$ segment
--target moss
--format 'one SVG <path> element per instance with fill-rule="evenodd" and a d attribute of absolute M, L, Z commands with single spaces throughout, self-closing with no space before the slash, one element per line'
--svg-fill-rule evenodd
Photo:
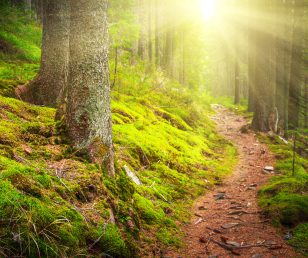
<path fill-rule="evenodd" d="M 112 100 L 114 145 L 115 145 L 117 178 L 110 178 L 96 166 L 89 163 L 85 157 L 76 152 L 70 147 L 65 126 L 60 122 L 54 123 L 55 109 L 33 106 L 12 98 L 0 96 L 0 219 L 17 219 L 8 228 L 0 225 L 0 234 L 4 243 L 0 250 L 10 256 L 19 256 L 20 245 L 12 239 L 12 231 L 17 237 L 19 230 L 24 233 L 21 239 L 22 251 L 32 257 L 75 257 L 82 253 L 89 256 L 97 256 L 103 253 L 115 257 L 136 257 L 137 245 L 145 243 L 158 247 L 165 245 L 179 246 L 181 235 L 178 229 L 179 222 L 187 222 L 189 217 L 187 212 L 194 198 L 203 193 L 209 187 L 231 171 L 236 159 L 236 149 L 217 135 L 212 122 L 208 119 L 210 97 L 204 93 L 197 93 L 164 76 L 161 72 L 154 69 L 144 76 L 145 67 L 141 63 L 125 65 L 120 60 L 118 77 L 119 89 L 113 92 Z M 26 16 L 9 8 L 0 10 L 0 22 L 2 26 L 0 30 L 0 39 L 10 48 L 4 53 L 0 53 L 0 94 L 10 95 L 16 86 L 26 83 L 35 77 L 39 67 L 39 52 L 41 29 Z M 142 182 L 141 186 L 135 185 L 126 175 L 122 169 L 125 164 L 131 167 Z M 117 225 L 108 224 L 110 217 L 112 209 Z M 148 230 L 146 236 L 139 233 Z"/>
<path fill-rule="evenodd" d="M 110 255 L 108 256 L 117 257 L 130 257 L 130 255 L 126 244 L 123 240 L 118 229 L 115 225 L 109 224 L 102 226 L 102 230 L 101 237 L 98 244 L 101 249 L 99 250 L 104 250 L 104 253 Z"/>
<path fill-rule="evenodd" d="M 293 231 L 293 238 L 288 242 L 293 246 L 294 246 L 297 250 L 301 252 L 306 256 L 308 256 L 308 223 L 303 223 L 295 228 Z"/>
<path fill-rule="evenodd" d="M 163 211 L 159 208 L 154 206 L 152 202 L 138 194 L 135 194 L 134 196 L 134 200 L 136 203 L 136 207 L 142 218 L 147 224 L 156 224 L 160 222 L 163 219 L 165 215 Z"/>
<path fill-rule="evenodd" d="M 168 246 L 172 246 L 179 247 L 181 246 L 181 242 L 179 238 L 179 237 L 175 236 L 177 235 L 173 233 L 175 232 L 169 232 L 171 231 L 165 228 L 163 228 L 159 230 L 156 235 L 157 235 L 157 238 L 166 245 Z"/>

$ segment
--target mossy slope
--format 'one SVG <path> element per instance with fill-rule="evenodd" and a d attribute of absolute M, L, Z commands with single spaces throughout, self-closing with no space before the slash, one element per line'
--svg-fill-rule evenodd
<path fill-rule="evenodd" d="M 290 143 L 287 145 L 281 141 L 278 137 L 275 136 L 271 137 L 262 137 L 262 140 L 266 142 L 275 155 L 277 160 L 276 168 L 280 175 L 273 177 L 261 190 L 259 194 L 260 204 L 264 211 L 273 218 L 276 225 L 283 225 L 290 228 L 293 232 L 293 239 L 289 242 L 300 251 L 301 251 L 308 256 L 308 243 L 307 239 L 308 233 L 307 229 L 308 215 L 308 175 L 307 171 L 308 167 L 308 162 L 304 153 L 296 154 L 295 165 L 295 172 L 293 175 L 293 147 Z M 302 137 L 305 137 L 303 142 L 307 141 L 307 137 L 303 133 Z"/>
<path fill-rule="evenodd" d="M 40 28 L 18 11 L 2 7 L 0 41 L 8 48 L 0 51 L 0 145 L 0 233 L 1 237 L 0 254 L 5 256 L 50 257 L 75 257 L 81 255 L 97 256 L 106 254 L 115 257 L 127 257 L 160 253 L 160 249 L 167 245 L 180 246 L 181 233 L 178 226 L 190 216 L 187 212 L 193 199 L 205 191 L 232 169 L 236 155 L 234 147 L 218 136 L 208 117 L 209 111 L 208 96 L 192 92 L 176 82 L 168 79 L 159 71 L 151 69 L 145 73 L 145 66 L 138 63 L 132 67 L 127 59 L 121 61 L 117 82 L 117 87 L 113 89 L 112 101 L 114 142 L 116 153 L 116 165 L 117 177 L 112 179 L 102 173 L 97 166 L 91 164 L 79 153 L 73 152 L 65 138 L 65 127 L 54 122 L 55 109 L 33 106 L 9 97 L 17 84 L 25 83 L 34 77 L 38 69 Z M 137 186 L 127 177 L 123 168 L 126 164 L 140 179 L 143 185 Z"/>

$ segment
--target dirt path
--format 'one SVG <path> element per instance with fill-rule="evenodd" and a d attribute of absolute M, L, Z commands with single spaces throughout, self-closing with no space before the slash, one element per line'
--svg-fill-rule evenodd
<path fill-rule="evenodd" d="M 218 258 L 232 257 L 236 256 L 254 258 L 293 258 L 300 257 L 282 238 L 270 224 L 261 214 L 257 202 L 257 191 L 271 176 L 263 172 L 264 166 L 273 166 L 274 162 L 274 158 L 265 145 L 259 143 L 253 133 L 243 134 L 239 131 L 247 122 L 241 117 L 232 113 L 226 109 L 220 106 L 215 106 L 217 113 L 212 119 L 217 123 L 218 132 L 235 144 L 238 149 L 239 155 L 239 162 L 233 174 L 225 180 L 223 184 L 196 201 L 191 212 L 194 214 L 190 222 L 184 229 L 186 246 L 182 249 L 176 252 L 169 252 L 165 257 L 198 258 L 205 257 Z M 230 245 L 239 245 L 242 247 L 233 249 L 233 251 L 227 250 Z M 251 245 L 260 245 L 252 248 Z"/>

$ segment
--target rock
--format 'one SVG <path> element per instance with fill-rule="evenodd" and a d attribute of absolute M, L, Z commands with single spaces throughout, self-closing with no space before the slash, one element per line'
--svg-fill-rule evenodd
<path fill-rule="evenodd" d="M 209 209 L 204 206 L 201 206 L 197 209 L 202 210 L 207 210 Z"/>
<path fill-rule="evenodd" d="M 250 184 L 250 187 L 257 187 L 258 186 L 255 182 L 254 184 Z"/>
<path fill-rule="evenodd" d="M 291 240 L 293 238 L 293 234 L 291 232 L 287 232 L 284 236 L 284 240 Z"/>
<path fill-rule="evenodd" d="M 256 190 L 256 187 L 248 187 L 247 190 L 252 190 L 252 191 Z"/>
<path fill-rule="evenodd" d="M 214 195 L 216 201 L 217 200 L 225 199 L 225 193 L 219 193 Z"/>
<path fill-rule="evenodd" d="M 238 223 L 227 223 L 221 226 L 221 227 L 225 229 L 229 229 L 239 226 L 237 225 L 241 225 Z"/>
<path fill-rule="evenodd" d="M 265 165 L 264 170 L 268 172 L 273 172 L 274 171 L 274 167 L 270 166 L 266 166 Z"/>

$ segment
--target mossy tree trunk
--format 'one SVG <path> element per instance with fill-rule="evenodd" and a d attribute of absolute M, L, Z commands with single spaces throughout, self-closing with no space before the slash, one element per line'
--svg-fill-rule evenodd
<path fill-rule="evenodd" d="M 66 119 L 69 136 L 75 148 L 87 151 L 92 161 L 102 165 L 112 177 L 114 174 L 114 159 L 112 141 L 111 108 L 110 107 L 110 89 L 108 59 L 108 46 L 107 13 L 106 15 L 107 4 L 107 0 L 70 0 L 71 6 L 70 41 L 70 53 L 69 70 L 67 94 L 67 102 Z"/>
<path fill-rule="evenodd" d="M 55 107 L 58 102 L 67 82 L 67 78 L 69 55 L 69 25 L 70 21 L 69 16 L 69 4 L 68 0 L 45 0 L 43 3 L 43 37 L 42 44 L 41 67 L 38 76 L 31 82 L 27 85 L 25 89 L 20 92 L 20 97 L 24 100 L 34 104 Z"/>

